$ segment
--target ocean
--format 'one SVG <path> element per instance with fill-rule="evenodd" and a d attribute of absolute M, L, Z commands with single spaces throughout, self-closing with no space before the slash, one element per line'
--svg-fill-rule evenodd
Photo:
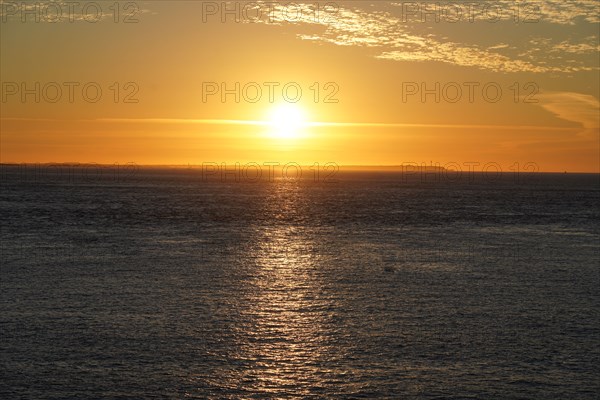
<path fill-rule="evenodd" d="M 183 398 L 233 398 L 597 399 L 600 392 L 600 180 L 599 174 L 469 174 L 462 177 L 392 171 L 341 171 L 331 178 L 307 173 L 299 178 L 204 175 L 194 168 L 103 167 L 92 173 L 82 168 L 3 166 L 1 173 L 1 228 L 0 399 Z"/>

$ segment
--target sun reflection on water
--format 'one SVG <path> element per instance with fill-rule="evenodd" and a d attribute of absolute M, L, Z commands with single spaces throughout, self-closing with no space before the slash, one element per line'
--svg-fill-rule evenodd
<path fill-rule="evenodd" d="M 299 212 L 303 198 L 302 189 L 297 182 L 279 181 L 274 183 L 272 197 L 268 212 L 276 219 L 268 226 L 263 228 L 261 239 L 254 249 L 254 273 L 250 279 L 244 313 L 248 323 L 240 336 L 240 349 L 241 357 L 252 362 L 253 367 L 242 371 L 240 379 L 261 391 L 274 394 L 287 388 L 310 387 L 317 390 L 316 383 L 322 380 L 321 361 L 331 351 L 325 325 L 332 312 L 331 299 L 321 296 L 322 288 L 319 273 L 319 259 L 316 252 L 312 251 L 315 244 L 305 228 L 277 222 L 287 212 Z"/>

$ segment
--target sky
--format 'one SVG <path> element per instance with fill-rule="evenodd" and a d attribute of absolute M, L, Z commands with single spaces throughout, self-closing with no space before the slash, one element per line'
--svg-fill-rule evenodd
<path fill-rule="evenodd" d="M 24 2 L 0 2 L 0 73 L 2 81 L 0 159 L 3 163 L 40 163 L 51 162 L 169 164 L 296 162 L 301 164 L 376 165 L 426 164 L 431 165 L 495 165 L 505 171 L 533 164 L 541 171 L 600 172 L 600 42 L 600 1 L 503 1 L 408 2 L 362 1 L 312 2 L 169 1 Z"/>

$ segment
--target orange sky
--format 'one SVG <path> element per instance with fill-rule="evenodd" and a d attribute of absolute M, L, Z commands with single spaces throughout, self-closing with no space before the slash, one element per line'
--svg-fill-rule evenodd
<path fill-rule="evenodd" d="M 423 13 L 400 2 L 349 2 L 311 3 L 300 8 L 267 8 L 259 3 L 229 2 L 233 14 L 222 14 L 222 2 L 150 1 L 120 4 L 119 16 L 109 7 L 113 2 L 100 2 L 102 17 L 75 8 L 69 17 L 65 4 L 61 20 L 41 2 L 38 20 L 3 1 L 0 64 L 2 86 L 0 154 L 1 162 L 77 162 L 159 164 L 200 164 L 204 162 L 284 162 L 366 165 L 396 165 L 408 162 L 441 163 L 496 162 L 507 170 L 515 163 L 536 162 L 542 171 L 600 171 L 599 147 L 598 10 L 592 1 L 574 1 L 561 8 L 548 2 L 530 2 L 516 14 L 515 1 L 497 1 L 495 11 L 480 9 L 458 17 L 455 9 L 434 9 L 437 15 Z M 282 135 L 272 126 L 273 108 L 292 104 L 304 117 L 292 134 Z M 315 18 L 314 5 L 320 5 L 322 14 Z M 221 98 L 223 87 L 235 91 Z"/>

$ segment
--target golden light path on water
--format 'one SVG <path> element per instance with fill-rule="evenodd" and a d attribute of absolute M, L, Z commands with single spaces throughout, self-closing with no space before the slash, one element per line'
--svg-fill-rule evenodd
<path fill-rule="evenodd" d="M 333 350 L 329 345 L 325 326 L 332 313 L 332 299 L 322 297 L 318 254 L 312 251 L 314 243 L 301 227 L 292 226 L 282 222 L 286 215 L 302 212 L 304 201 L 303 190 L 298 182 L 278 180 L 272 185 L 266 213 L 273 218 L 274 224 L 264 229 L 254 255 L 256 261 L 254 274 L 251 279 L 245 310 L 248 330 L 242 335 L 245 339 L 239 343 L 241 357 L 253 361 L 254 368 L 243 371 L 240 381 L 247 382 L 257 390 L 270 395 L 282 394 L 291 388 L 305 387 L 305 391 L 318 389 L 318 382 L 323 380 L 322 360 Z"/>

